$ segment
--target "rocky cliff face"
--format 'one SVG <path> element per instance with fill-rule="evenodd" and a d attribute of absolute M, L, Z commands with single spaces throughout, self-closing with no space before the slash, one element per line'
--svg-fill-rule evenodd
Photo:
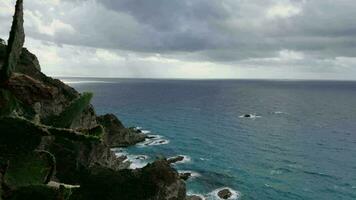
<path fill-rule="evenodd" d="M 133 129 L 125 128 L 116 116 L 109 114 L 101 116 L 96 115 L 93 107 L 90 103 L 91 94 L 80 94 L 74 89 L 66 85 L 59 80 L 48 77 L 40 71 L 40 67 L 37 57 L 22 47 L 24 41 L 22 0 L 17 0 L 15 15 L 8 46 L 4 42 L 0 42 L 0 74 L 1 78 L 0 87 L 0 199 L 45 199 L 68 200 L 88 199 L 129 200 L 135 199 L 166 200 L 185 200 L 185 184 L 179 177 L 177 171 L 172 168 L 167 160 L 159 160 L 141 169 L 132 170 L 128 169 L 129 162 L 124 162 L 125 157 L 117 158 L 109 147 L 128 146 L 145 140 L 146 136 Z"/>

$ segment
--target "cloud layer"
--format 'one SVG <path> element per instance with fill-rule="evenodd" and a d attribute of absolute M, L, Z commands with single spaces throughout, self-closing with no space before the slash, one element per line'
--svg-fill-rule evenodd
<path fill-rule="evenodd" d="M 44 71 L 54 75 L 77 76 L 97 76 L 171 78 L 287 78 L 322 79 L 356 79 L 356 12 L 356 4 L 351 0 L 226 0 L 222 1 L 208 0 L 74 0 L 37 0 L 35 1 L 25 1 L 25 27 L 27 35 L 27 46 L 39 56 Z M 2 1 L 0 5 L 0 25 L 5 28 L 0 30 L 0 36 L 4 38 L 10 25 L 14 2 Z"/>

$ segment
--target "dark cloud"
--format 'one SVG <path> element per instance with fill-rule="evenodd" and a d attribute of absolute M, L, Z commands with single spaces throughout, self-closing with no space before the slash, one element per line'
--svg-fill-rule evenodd
<path fill-rule="evenodd" d="M 47 41 L 62 45 L 71 45 L 85 47 L 110 49 L 112 51 L 127 51 L 139 54 L 158 54 L 171 58 L 192 62 L 208 62 L 235 65 L 252 65 L 251 61 L 259 66 L 268 61 L 265 66 L 270 66 L 276 63 L 283 52 L 290 51 L 292 57 L 298 54 L 304 55 L 303 59 L 296 62 L 292 60 L 291 64 L 300 66 L 317 65 L 330 65 L 333 69 L 337 68 L 339 62 L 347 62 L 336 59 L 340 57 L 356 57 L 356 5 L 353 0 L 344 0 L 336 1 L 326 0 L 231 0 L 118 0 L 39 0 L 37 1 L 26 1 L 26 18 L 27 35 L 35 39 Z M 9 17 L 0 13 L 0 23 L 4 24 Z M 288 65 L 288 61 L 283 61 L 283 65 Z M 292 59 L 287 56 L 282 59 Z M 0 34 L 4 35 L 3 29 Z"/>

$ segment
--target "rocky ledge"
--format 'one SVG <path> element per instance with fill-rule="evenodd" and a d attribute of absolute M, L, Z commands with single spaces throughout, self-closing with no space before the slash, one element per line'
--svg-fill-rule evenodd
<path fill-rule="evenodd" d="M 176 170 L 172 168 L 167 160 L 158 160 L 140 169 L 129 169 L 124 157 L 117 158 L 111 150 L 112 147 L 126 147 L 144 141 L 147 136 L 134 129 L 126 128 L 115 115 L 111 114 L 97 116 L 94 108 L 90 103 L 92 96 L 91 92 L 80 94 L 74 89 L 60 81 L 47 76 L 41 72 L 41 68 L 36 56 L 23 47 L 25 37 L 23 27 L 23 0 L 17 0 L 14 18 L 7 46 L 4 41 L 0 39 L 0 199 L 46 199 L 67 200 L 94 199 L 113 200 L 117 199 L 124 200 L 140 199 L 161 200 L 186 200 L 185 184 Z"/>

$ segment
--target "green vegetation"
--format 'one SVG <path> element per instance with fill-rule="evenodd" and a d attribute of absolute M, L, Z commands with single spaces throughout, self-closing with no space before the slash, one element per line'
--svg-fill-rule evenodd
<path fill-rule="evenodd" d="M 58 115 L 47 118 L 44 122 L 44 124 L 50 125 L 55 127 L 66 128 L 70 128 L 74 120 L 78 118 L 84 110 L 84 109 L 88 107 L 92 98 L 93 94 L 91 93 L 83 93 L 80 97 L 74 100 L 63 112 Z"/>
<path fill-rule="evenodd" d="M 55 167 L 55 159 L 53 155 L 48 152 L 44 151 L 35 151 L 26 155 L 13 157 L 9 162 L 8 167 L 4 176 L 4 180 L 7 185 L 14 188 L 31 185 L 37 185 L 44 184 L 48 183 L 50 179 L 53 174 Z"/>

